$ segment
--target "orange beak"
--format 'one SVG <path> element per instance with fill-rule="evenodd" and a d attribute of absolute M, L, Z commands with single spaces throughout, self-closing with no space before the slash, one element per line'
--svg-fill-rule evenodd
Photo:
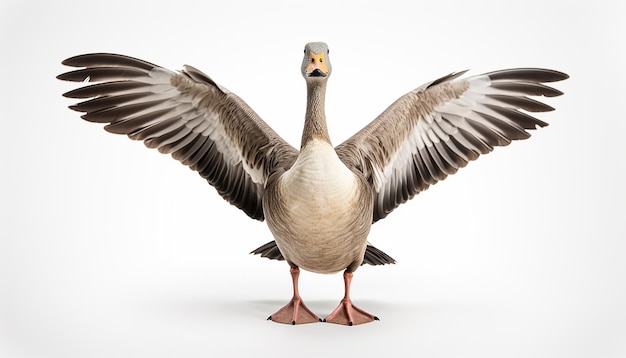
<path fill-rule="evenodd" d="M 307 66 L 306 72 L 309 77 L 326 77 L 328 74 L 328 69 L 325 62 L 325 52 L 319 53 L 315 53 L 311 52 L 309 62 Z"/>

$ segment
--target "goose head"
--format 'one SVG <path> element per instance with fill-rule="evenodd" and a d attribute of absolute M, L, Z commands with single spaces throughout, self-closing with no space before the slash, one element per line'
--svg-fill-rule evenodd
<path fill-rule="evenodd" d="M 321 80 L 325 80 L 331 75 L 331 65 L 329 59 L 329 50 L 327 45 L 322 42 L 311 42 L 306 45 L 304 51 L 304 56 L 301 70 L 303 76 L 307 82 L 316 82 Z"/>

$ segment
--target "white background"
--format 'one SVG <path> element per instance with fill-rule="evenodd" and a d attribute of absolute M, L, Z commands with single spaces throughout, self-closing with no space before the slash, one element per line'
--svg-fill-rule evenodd
<path fill-rule="evenodd" d="M 3 1 L 0 5 L 1 64 L 0 196 L 0 357 L 120 357 L 313 356 L 532 357 L 626 357 L 626 213 L 623 110 L 625 7 L 611 1 L 577 2 L 524 1 L 507 4 L 499 1 L 267 1 L 157 1 L 51 2 Z M 190 63 L 247 101 L 276 131 L 295 146 L 299 146 L 305 103 L 305 86 L 299 71 L 303 45 L 311 40 L 329 43 L 333 71 L 327 94 L 327 114 L 332 138 L 336 145 L 370 121 L 403 93 L 449 72 L 471 68 L 471 74 L 512 67 L 538 66 L 566 71 L 572 78 L 556 85 L 566 95 L 545 100 L 558 110 L 539 116 L 552 125 L 534 133 L 530 140 L 499 148 L 401 207 L 371 230 L 370 241 L 399 261 L 395 266 L 361 268 L 355 275 L 352 294 L 356 304 L 379 316 L 382 321 L 356 327 L 316 324 L 291 327 L 264 320 L 291 297 L 291 284 L 287 265 L 248 255 L 249 251 L 273 239 L 264 223 L 254 222 L 220 198 L 203 179 L 177 162 L 124 137 L 110 135 L 66 107 L 75 102 L 60 95 L 76 86 L 54 78 L 68 69 L 59 63 L 66 57 L 89 52 L 119 52 L 175 69 Z M 303 272 L 300 291 L 310 307 L 323 317 L 333 309 L 344 294 L 341 274 L 319 275 Z"/>

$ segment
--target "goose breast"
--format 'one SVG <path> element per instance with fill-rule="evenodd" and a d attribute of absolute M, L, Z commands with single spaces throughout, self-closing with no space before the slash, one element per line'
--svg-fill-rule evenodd
<path fill-rule="evenodd" d="M 264 204 L 267 223 L 283 256 L 292 264 L 307 270 L 320 273 L 333 273 L 361 263 L 367 243 L 367 237 L 372 221 L 373 192 L 365 180 L 351 171 L 340 161 L 331 145 L 327 142 L 314 140 L 305 147 L 292 167 L 273 183 L 268 184 Z"/>

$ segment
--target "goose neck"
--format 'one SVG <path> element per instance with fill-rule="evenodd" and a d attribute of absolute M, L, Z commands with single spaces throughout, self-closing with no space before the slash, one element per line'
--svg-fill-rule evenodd
<path fill-rule="evenodd" d="M 307 84 L 307 106 L 305 118 L 305 123 L 301 145 L 302 148 L 309 142 L 314 139 L 319 139 L 324 140 L 330 143 L 330 139 L 326 122 L 325 109 L 325 103 L 326 81 Z"/>

